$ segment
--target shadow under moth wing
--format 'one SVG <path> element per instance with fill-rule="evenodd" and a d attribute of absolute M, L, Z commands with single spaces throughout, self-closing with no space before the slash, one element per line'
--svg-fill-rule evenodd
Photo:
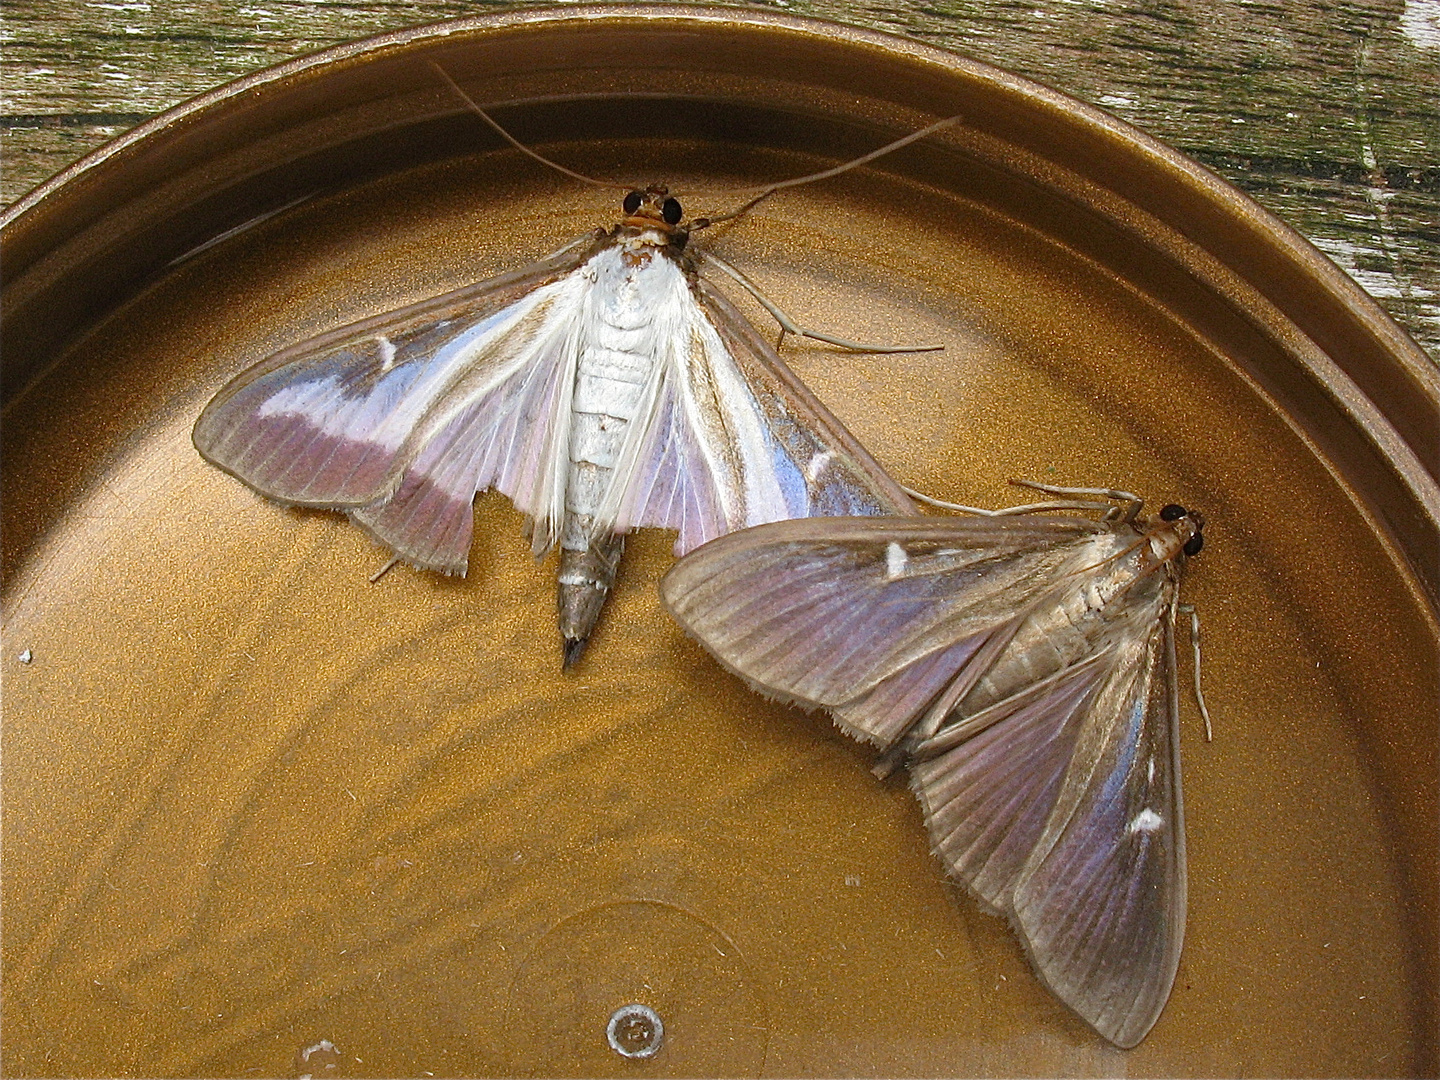
<path fill-rule="evenodd" d="M 566 668 L 580 656 L 615 577 L 625 532 L 645 526 L 678 530 L 677 555 L 734 529 L 805 515 L 906 513 L 914 508 L 907 497 L 732 307 L 700 279 L 706 259 L 687 250 L 679 203 L 656 188 L 627 195 L 622 222 L 518 271 L 321 335 L 276 354 L 233 380 L 208 405 L 194 426 L 193 441 L 204 458 L 282 503 L 344 511 L 406 562 L 453 575 L 466 572 L 476 493 L 494 486 L 524 512 L 536 557 L 560 547 L 558 602 Z"/>
<path fill-rule="evenodd" d="M 1008 917 L 1042 982 L 1098 1033 L 1124 1049 L 1138 1045 L 1159 1017 L 1173 983 L 1183 941 L 1186 887 L 1173 629 L 1180 577 L 1187 559 L 1199 550 L 1202 519 L 1176 506 L 1152 520 L 1125 517 L 843 518 L 779 522 L 723 537 L 682 558 L 661 581 L 662 598 L 676 619 L 727 667 L 766 695 L 829 711 L 843 730 L 907 761 L 934 848 L 949 872 L 990 910 Z"/>

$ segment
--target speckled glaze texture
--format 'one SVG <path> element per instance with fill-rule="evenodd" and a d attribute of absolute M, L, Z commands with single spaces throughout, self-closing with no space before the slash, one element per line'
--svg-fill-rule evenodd
<path fill-rule="evenodd" d="M 876 35 L 783 19 L 636 7 L 475 19 L 353 47 L 228 88 L 92 161 L 5 219 L 8 408 L 4 428 L 4 1071 L 9 1075 L 297 1075 L 334 1062 L 330 1075 L 1098 1075 L 1424 1075 L 1435 1062 L 1437 631 L 1431 370 L 1380 311 L 1263 213 L 1124 127 L 1000 73 Z M 871 777 L 866 756 L 825 722 L 754 697 L 667 620 L 655 592 L 674 538 L 637 533 L 606 616 L 577 672 L 564 678 L 556 660 L 552 566 L 535 565 L 510 504 L 482 495 L 467 579 L 400 570 L 367 584 L 386 556 L 340 516 L 280 509 L 199 459 L 188 436 L 200 407 L 235 372 L 306 336 L 519 266 L 616 217 L 615 195 L 554 176 L 497 143 L 448 96 L 426 59 L 447 70 L 527 140 L 573 168 L 623 182 L 665 180 L 694 215 L 729 209 L 741 188 L 822 167 L 955 111 L 963 124 L 863 171 L 778 195 L 745 219 L 697 236 L 801 321 L 851 339 L 945 342 L 944 352 L 872 357 L 786 340 L 785 360 L 900 482 L 955 502 L 1020 502 L 1006 478 L 1122 487 L 1204 512 L 1208 544 L 1189 570 L 1185 598 L 1202 612 L 1212 744 L 1186 701 L 1182 751 L 1191 881 L 1186 946 L 1171 1002 L 1147 1041 L 1128 1054 L 1107 1047 L 1038 985 L 1008 929 L 944 881 L 907 788 Z M 606 1020 L 630 1002 L 654 1009 L 666 1035 L 653 1058 L 625 1060 L 606 1047 Z M 297 200 L 290 208 L 176 263 L 210 237 Z M 769 334 L 759 305 L 735 300 Z"/>

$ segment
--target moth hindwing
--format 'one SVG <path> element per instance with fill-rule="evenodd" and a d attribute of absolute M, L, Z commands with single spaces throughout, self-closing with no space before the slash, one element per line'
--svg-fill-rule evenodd
<path fill-rule="evenodd" d="M 726 666 L 765 694 L 829 711 L 843 730 L 906 762 L 938 857 L 984 906 L 1009 918 L 1043 983 L 1102 1036 L 1127 1049 L 1145 1037 L 1168 999 L 1180 953 L 1185 915 L 1184 833 L 1178 750 L 1174 628 L 1180 573 L 1201 544 L 1201 517 L 1171 505 L 1156 518 L 1066 516 L 847 518 L 788 521 L 739 532 L 706 544 L 677 563 L 661 582 L 662 597 L 675 618 Z"/>
<path fill-rule="evenodd" d="M 913 508 L 905 494 L 785 366 L 775 351 L 705 279 L 710 259 L 688 248 L 679 203 L 658 186 L 627 195 L 620 224 L 515 272 L 336 330 L 283 350 L 231 381 L 206 407 L 193 429 L 194 444 L 205 458 L 280 503 L 342 510 L 412 565 L 457 575 L 466 572 L 475 493 L 496 487 L 525 513 L 535 555 L 560 548 L 559 604 L 567 667 L 580 655 L 614 578 L 626 533 L 641 526 L 675 529 L 679 554 L 724 533 L 759 523 L 812 515 L 905 513 Z"/>

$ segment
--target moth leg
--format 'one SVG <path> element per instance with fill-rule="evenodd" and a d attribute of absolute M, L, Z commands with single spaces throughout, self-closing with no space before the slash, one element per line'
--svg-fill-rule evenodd
<path fill-rule="evenodd" d="M 569 671 L 581 656 L 597 622 L 604 604 L 614 583 L 624 545 L 624 534 L 594 540 L 584 549 L 561 547 L 557 592 L 559 626 L 564 642 L 563 670 Z"/>
<path fill-rule="evenodd" d="M 1210 715 L 1202 693 L 1200 672 L 1201 662 L 1200 621 L 1197 612 L 1192 604 L 1177 605 L 1176 612 L 1189 614 L 1193 657 L 1193 693 L 1204 723 L 1207 743 L 1213 741 L 1213 729 Z"/>
<path fill-rule="evenodd" d="M 547 261 L 551 259 L 556 259 L 571 251 L 596 242 L 603 239 L 608 235 L 604 228 L 596 228 L 590 232 L 563 246 L 540 261 Z"/>
<path fill-rule="evenodd" d="M 741 272 L 713 254 L 707 252 L 703 255 L 701 264 L 712 264 L 729 276 L 754 297 L 779 323 L 782 330 L 777 346 L 782 342 L 786 332 L 834 345 L 851 351 L 877 353 L 899 353 L 942 350 L 944 344 L 922 345 L 877 345 L 856 342 L 801 327 L 767 297 Z"/>
<path fill-rule="evenodd" d="M 371 584 L 376 583 L 392 569 L 402 561 L 402 556 L 397 554 L 390 559 L 368 579 Z"/>
<path fill-rule="evenodd" d="M 1076 501 L 1051 501 L 997 509 L 987 509 L 949 502 L 932 497 L 902 484 L 902 490 L 908 495 L 920 502 L 942 509 L 988 517 L 996 517 L 1061 510 L 1109 511 L 1115 508 L 1107 503 Z"/>

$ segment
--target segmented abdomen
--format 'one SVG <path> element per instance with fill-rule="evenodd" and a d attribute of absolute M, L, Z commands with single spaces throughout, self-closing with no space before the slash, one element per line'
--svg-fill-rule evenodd
<path fill-rule="evenodd" d="M 1049 603 L 1045 603 L 1022 622 L 1011 641 L 961 703 L 958 712 L 969 716 L 1105 648 L 1113 631 L 1112 619 L 1143 617 L 1152 605 L 1135 604 L 1135 589 L 1155 594 L 1156 602 L 1165 574 L 1151 555 L 1148 544 L 1136 545 L 1136 533 L 1103 533 L 1082 542 L 1067 565 L 1072 572 L 1059 574 L 1060 585 Z M 1129 602 L 1117 605 L 1110 602 L 1123 592 Z"/>
<path fill-rule="evenodd" d="M 663 334 L 657 332 L 657 323 L 663 324 L 663 307 L 681 271 L 669 260 L 650 251 L 630 252 L 615 248 L 594 260 L 594 270 L 602 279 L 592 291 L 585 334 L 580 347 L 570 422 L 569 457 L 562 547 L 578 550 L 587 548 L 594 516 L 603 503 L 630 426 L 637 421 L 660 362 Z"/>

